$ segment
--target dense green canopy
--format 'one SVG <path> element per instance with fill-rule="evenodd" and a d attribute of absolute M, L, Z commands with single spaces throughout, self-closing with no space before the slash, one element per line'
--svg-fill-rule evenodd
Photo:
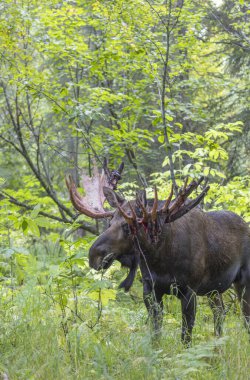
<path fill-rule="evenodd" d="M 97 286 L 95 275 L 89 272 L 86 262 L 89 243 L 104 226 L 77 214 L 70 202 L 64 178 L 70 172 L 80 188 L 81 168 L 91 176 L 95 162 L 101 168 L 104 157 L 108 158 L 111 167 L 116 167 L 124 160 L 125 167 L 121 189 L 129 197 L 133 197 L 137 188 L 146 188 L 150 195 L 155 184 L 162 199 L 169 193 L 172 182 L 177 189 L 187 176 L 194 178 L 206 175 L 211 188 L 205 199 L 205 209 L 230 209 L 250 221 L 250 153 L 250 8 L 247 0 L 210 1 L 194 0 L 95 0 L 60 1 L 56 0 L 3 0 L 0 5 L 0 234 L 0 273 L 3 279 L 1 291 L 6 302 L 12 297 L 6 290 L 9 286 L 14 292 L 35 273 L 34 287 L 51 281 L 45 292 L 51 300 L 60 306 L 63 330 L 66 342 L 71 324 L 67 319 L 66 306 L 80 295 L 83 288 L 88 305 L 84 321 L 89 321 L 95 313 L 92 302 L 97 302 L 100 308 L 101 290 L 104 304 L 118 296 L 109 281 L 99 278 Z M 71 233 L 80 226 L 84 238 L 77 240 L 76 234 Z M 75 303 L 74 317 L 77 321 L 77 303 Z"/>

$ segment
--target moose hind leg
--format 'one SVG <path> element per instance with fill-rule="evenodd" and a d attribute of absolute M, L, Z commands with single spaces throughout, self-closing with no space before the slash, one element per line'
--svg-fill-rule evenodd
<path fill-rule="evenodd" d="M 249 334 L 250 334 L 250 283 L 245 286 L 238 283 L 235 283 L 235 288 L 239 299 L 241 303 L 241 307 L 244 317 L 245 325 Z"/>
<path fill-rule="evenodd" d="M 208 295 L 208 301 L 210 306 L 213 313 L 214 321 L 214 332 L 215 336 L 219 336 L 218 337 L 222 335 L 222 328 L 225 317 L 225 309 L 222 297 L 222 295 L 216 291 L 209 294 Z"/>
<path fill-rule="evenodd" d="M 182 313 L 182 331 L 181 338 L 183 343 L 187 347 L 191 345 L 192 334 L 192 330 L 195 322 L 196 310 L 196 296 L 194 292 L 188 292 L 187 294 L 183 295 L 180 297 L 181 301 Z"/>

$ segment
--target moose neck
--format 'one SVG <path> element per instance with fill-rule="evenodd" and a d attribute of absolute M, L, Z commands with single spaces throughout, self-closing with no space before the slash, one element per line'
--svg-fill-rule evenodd
<path fill-rule="evenodd" d="M 141 229 L 137 234 L 134 239 L 134 243 L 135 249 L 137 253 L 140 258 L 140 267 L 142 274 L 147 274 L 149 269 L 153 274 L 153 272 L 161 273 L 164 267 L 165 272 L 168 269 L 171 273 L 171 268 L 175 256 L 173 240 L 175 237 L 176 233 L 181 227 L 180 221 L 172 223 L 163 225 L 162 231 L 158 236 L 157 242 L 152 242 L 148 237 L 145 231 Z"/>
<path fill-rule="evenodd" d="M 153 239 L 149 237 L 148 232 L 143 229 L 143 227 L 141 227 L 137 232 L 133 239 L 134 241 L 134 246 L 136 251 L 140 257 L 142 259 L 139 261 L 147 260 L 150 266 L 156 264 L 159 259 L 159 252 L 161 251 L 161 247 L 164 242 L 164 233 L 162 233 L 158 238 L 157 236 L 157 241 L 153 241 Z"/>

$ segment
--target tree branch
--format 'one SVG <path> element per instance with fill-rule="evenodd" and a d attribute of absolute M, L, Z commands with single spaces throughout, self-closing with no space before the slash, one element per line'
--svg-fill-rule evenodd
<path fill-rule="evenodd" d="M 169 64 L 170 46 L 170 38 L 172 30 L 170 23 L 172 11 L 172 2 L 173 1 L 169 0 L 169 7 L 167 24 L 166 29 L 166 48 L 164 64 L 163 69 L 162 83 L 162 87 L 160 91 L 161 105 L 161 110 L 163 126 L 164 135 L 167 153 L 169 159 L 169 163 L 171 180 L 173 184 L 175 195 L 177 195 L 178 189 L 175 178 L 173 158 L 172 147 L 170 143 L 167 129 L 166 116 L 166 108 L 165 104 L 166 98 L 166 86 L 169 81 L 168 68 Z M 180 13 L 179 11 L 178 20 Z"/>
<path fill-rule="evenodd" d="M 61 213 L 61 217 L 51 217 L 51 215 L 47 213 L 40 212 L 40 214 L 62 222 L 71 223 L 76 219 L 76 217 L 73 212 L 62 203 L 58 198 L 52 184 L 44 167 L 43 168 L 45 171 L 45 179 L 38 166 L 35 165 L 28 151 L 24 142 L 20 117 L 21 114 L 17 91 L 15 96 L 14 105 L 15 111 L 13 111 L 9 98 L 5 85 L 1 83 L 3 90 L 9 116 L 12 124 L 19 144 L 17 145 L 12 141 L 1 134 L 0 139 L 1 139 L 11 145 L 25 160 L 42 187 L 57 206 L 60 213 Z M 32 123 L 33 122 L 32 117 L 31 110 L 29 110 L 28 115 L 28 120 L 24 121 L 27 127 L 30 122 L 29 129 L 31 129 L 36 142 L 37 148 L 37 154 L 40 158 L 43 166 L 45 165 L 40 148 L 40 143 L 34 135 L 34 131 Z M 21 202 L 14 198 L 9 196 L 10 201 L 15 204 L 30 210 L 33 210 L 32 206 L 27 205 Z M 82 226 L 85 230 L 95 234 L 96 233 L 96 229 L 88 225 L 82 224 Z M 70 219 L 68 219 L 65 215 L 66 214 Z M 28 104 L 28 108 L 31 106 Z"/>
<path fill-rule="evenodd" d="M 80 214 L 75 214 L 72 219 L 68 219 L 65 217 L 61 217 L 50 214 L 40 210 L 38 214 L 44 216 L 62 223 L 68 223 L 72 224 L 77 218 Z M 4 191 L 1 191 L 0 194 L 5 198 L 9 200 L 9 202 L 16 205 L 31 211 L 34 210 L 34 207 L 18 200 Z M 81 222 L 78 224 L 85 230 L 95 235 L 97 235 L 98 234 L 96 228 L 88 224 Z"/>

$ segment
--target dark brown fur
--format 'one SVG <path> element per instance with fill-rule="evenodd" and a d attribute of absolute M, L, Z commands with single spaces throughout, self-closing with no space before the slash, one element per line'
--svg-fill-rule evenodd
<path fill-rule="evenodd" d="M 109 228 L 97 239 L 91 248 L 89 254 L 90 266 L 98 270 L 110 266 L 115 259 L 132 269 L 123 285 L 127 290 L 132 284 L 138 263 L 142 274 L 144 296 L 144 300 L 152 320 L 156 335 L 160 332 L 162 320 L 162 298 L 164 294 L 174 293 L 181 301 L 183 318 L 182 329 L 182 339 L 185 343 L 189 344 L 195 319 L 196 307 L 196 295 L 207 295 L 214 314 L 215 330 L 216 335 L 221 335 L 221 325 L 224 315 L 224 309 L 221 294 L 234 284 L 242 304 L 242 308 L 246 324 L 249 330 L 250 316 L 250 232 L 249 228 L 242 218 L 231 212 L 224 211 L 210 212 L 204 212 L 198 206 L 174 222 L 164 225 L 158 243 L 150 243 L 142 226 L 137 231 L 136 235 L 131 234 L 128 226 L 118 210 L 116 211 Z M 111 190 L 110 204 L 114 206 L 114 194 Z M 128 204 L 123 202 L 123 209 L 129 212 Z M 122 199 L 116 198 L 120 203 Z"/>

